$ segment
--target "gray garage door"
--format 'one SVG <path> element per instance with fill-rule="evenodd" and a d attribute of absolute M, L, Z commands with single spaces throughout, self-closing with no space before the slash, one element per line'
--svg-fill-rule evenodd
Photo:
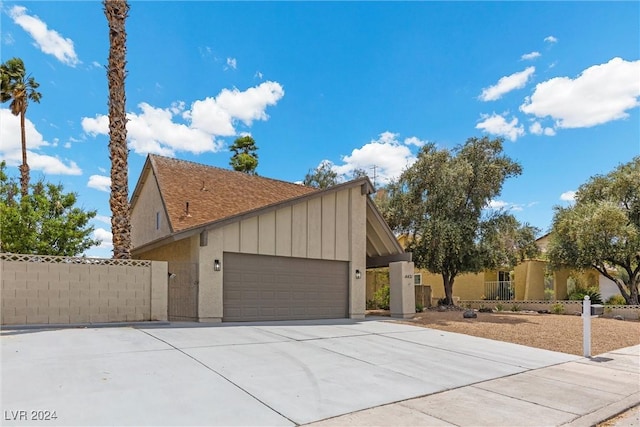
<path fill-rule="evenodd" d="M 348 262 L 230 253 L 225 253 L 223 269 L 223 321 L 234 321 L 296 320 L 301 319 L 341 318 L 347 317 L 348 309 Z"/>

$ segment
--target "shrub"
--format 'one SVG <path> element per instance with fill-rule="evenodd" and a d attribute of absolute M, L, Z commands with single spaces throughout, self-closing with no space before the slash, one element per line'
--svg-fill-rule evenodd
<path fill-rule="evenodd" d="M 544 300 L 547 301 L 551 301 L 555 299 L 555 293 L 554 289 L 545 289 L 544 292 Z"/>
<path fill-rule="evenodd" d="M 372 299 L 366 301 L 366 309 L 369 310 L 377 309 L 377 306 L 374 300 Z"/>
<path fill-rule="evenodd" d="M 495 310 L 499 312 L 504 311 L 504 307 L 502 303 L 497 303 L 495 307 Z"/>
<path fill-rule="evenodd" d="M 422 312 L 424 311 L 424 307 L 423 304 L 419 303 L 417 303 L 416 306 L 416 312 Z"/>
<path fill-rule="evenodd" d="M 625 305 L 627 304 L 625 298 L 621 295 L 617 294 L 612 296 L 608 299 L 607 300 L 605 304 L 610 305 Z"/>
<path fill-rule="evenodd" d="M 440 298 L 437 303 L 438 306 L 447 306 L 447 301 L 446 297 L 442 297 L 444 298 Z"/>
<path fill-rule="evenodd" d="M 564 305 L 560 303 L 556 303 L 551 306 L 551 310 L 550 311 L 554 314 L 563 314 L 565 310 Z"/>
<path fill-rule="evenodd" d="M 377 308 L 385 310 L 389 310 L 390 300 L 390 293 L 389 286 L 385 285 L 377 290 L 374 294 L 374 301 Z"/>
<path fill-rule="evenodd" d="M 486 307 L 484 304 L 480 304 L 478 311 L 484 313 L 493 311 L 491 309 Z"/>
<path fill-rule="evenodd" d="M 517 312 L 521 311 L 521 307 L 517 304 L 514 304 L 511 309 L 511 311 L 516 312 Z"/>
<path fill-rule="evenodd" d="M 584 300 L 584 296 L 588 295 L 590 298 L 591 304 L 602 304 L 603 302 L 600 294 L 598 288 L 594 287 L 583 288 L 577 287 L 568 296 L 569 300 Z"/>

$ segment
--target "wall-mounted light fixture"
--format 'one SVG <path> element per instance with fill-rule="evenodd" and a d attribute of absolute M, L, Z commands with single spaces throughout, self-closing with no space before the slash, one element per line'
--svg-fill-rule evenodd
<path fill-rule="evenodd" d="M 217 259 L 215 259 L 214 262 L 214 271 L 220 271 L 221 269 L 221 264 L 219 260 Z"/>
<path fill-rule="evenodd" d="M 175 278 L 176 276 L 176 274 L 174 273 L 168 272 L 168 278 L 171 279 Z"/>
<path fill-rule="evenodd" d="M 359 269 L 356 269 L 355 274 L 355 278 L 357 279 L 361 279 L 361 273 Z"/>

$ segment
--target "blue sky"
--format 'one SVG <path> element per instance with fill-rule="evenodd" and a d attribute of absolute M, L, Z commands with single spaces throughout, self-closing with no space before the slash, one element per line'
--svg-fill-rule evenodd
<path fill-rule="evenodd" d="M 376 172 L 376 184 L 383 184 L 413 162 L 420 146 L 428 141 L 450 149 L 473 136 L 505 137 L 505 153 L 523 165 L 523 175 L 509 180 L 491 207 L 509 209 L 518 219 L 548 231 L 555 206 L 571 203 L 571 194 L 592 175 L 605 173 L 640 154 L 640 2 L 172 2 L 132 1 L 128 22 L 128 75 L 126 83 L 130 158 L 130 192 L 135 186 L 147 153 L 155 153 L 222 167 L 229 167 L 229 146 L 239 135 L 252 134 L 259 148 L 259 175 L 296 182 L 303 179 L 308 170 L 327 160 L 346 178 L 354 167 Z M 88 252 L 90 256 L 110 256 L 109 167 L 107 125 L 107 85 L 108 29 L 101 2 L 95 1 L 0 2 L 0 57 L 3 62 L 15 56 L 23 59 L 29 73 L 41 84 L 42 103 L 30 105 L 27 114 L 28 159 L 33 180 L 43 177 L 79 194 L 79 205 L 99 212 L 94 224 L 103 245 Z M 0 105 L 0 156 L 9 163 L 9 173 L 17 177 L 20 158 L 19 121 Z"/>

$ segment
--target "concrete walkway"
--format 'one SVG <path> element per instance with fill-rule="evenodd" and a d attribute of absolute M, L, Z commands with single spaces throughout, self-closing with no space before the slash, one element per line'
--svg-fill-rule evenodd
<path fill-rule="evenodd" d="M 633 347 L 590 359 L 528 347 L 386 321 L 342 320 L 204 325 L 186 324 L 140 325 L 136 327 L 2 330 L 0 341 L 2 353 L 2 425 L 298 425 L 312 423 L 316 425 L 592 425 L 640 402 L 640 347 Z M 34 418 L 55 412 L 56 418 L 45 423 Z"/>
<path fill-rule="evenodd" d="M 308 426 L 517 426 L 592 426 L 630 408 L 640 404 L 640 346 L 625 348 L 588 359 L 586 358 L 479 383 L 444 392 L 377 407 L 314 423 Z M 630 415 L 620 422 L 620 426 L 627 425 L 637 425 L 634 416 Z"/>

